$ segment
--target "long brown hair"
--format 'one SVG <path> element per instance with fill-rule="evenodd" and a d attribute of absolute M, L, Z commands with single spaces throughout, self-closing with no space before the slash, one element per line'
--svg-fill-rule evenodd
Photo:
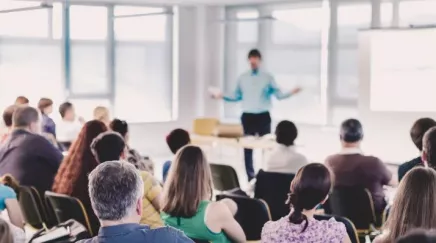
<path fill-rule="evenodd" d="M 174 162 L 173 162 L 166 182 L 164 188 L 162 204 L 162 211 L 174 217 L 178 217 L 189 218 L 195 215 L 202 200 L 206 200 L 212 198 L 212 180 L 210 168 L 203 151 L 198 146 L 185 146 L 178 151 Z"/>
<path fill-rule="evenodd" d="M 291 206 L 293 210 L 289 217 L 289 221 L 294 224 L 300 224 L 305 221 L 304 227 L 301 232 L 304 232 L 308 226 L 308 218 L 303 214 L 303 210 L 310 210 L 314 208 L 323 201 L 325 200 L 331 189 L 333 180 L 332 175 L 325 165 L 317 163 L 312 163 L 300 168 L 291 184 L 288 202 Z"/>
<path fill-rule="evenodd" d="M 85 187 L 81 189 L 87 190 L 87 176 L 98 164 L 98 163 L 92 153 L 90 145 L 95 137 L 108 130 L 106 126 L 102 121 L 93 120 L 86 123 L 81 130 L 77 138 L 73 143 L 67 155 L 62 162 L 55 178 L 55 181 L 53 185 L 53 191 L 61 194 L 72 195 L 73 191 L 77 187 Z"/>
<path fill-rule="evenodd" d="M 428 229 L 432 229 L 436 228 L 436 172 L 432 169 L 421 167 L 416 167 L 406 174 L 400 184 L 395 197 L 393 205 L 384 229 L 387 233 L 385 242 L 393 242 L 399 237 L 404 235 L 411 230 L 417 228 Z"/>

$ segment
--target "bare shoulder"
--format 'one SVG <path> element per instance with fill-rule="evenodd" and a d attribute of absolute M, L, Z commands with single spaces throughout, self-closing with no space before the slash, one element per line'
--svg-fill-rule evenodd
<path fill-rule="evenodd" d="M 232 216 L 229 209 L 228 208 L 223 202 L 218 201 L 216 202 L 210 202 L 207 209 L 209 215 L 214 218 L 217 219 L 223 219 Z"/>

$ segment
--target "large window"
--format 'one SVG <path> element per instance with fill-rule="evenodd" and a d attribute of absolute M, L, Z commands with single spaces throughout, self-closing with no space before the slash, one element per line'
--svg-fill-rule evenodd
<path fill-rule="evenodd" d="M 53 98 L 56 106 L 68 99 L 75 104 L 78 113 L 88 119 L 92 118 L 93 107 L 100 105 L 109 107 L 113 116 L 133 122 L 155 122 L 172 120 L 173 83 L 172 68 L 172 12 L 170 8 L 158 8 L 105 5 L 87 5 L 54 3 L 52 7 L 40 7 L 40 2 L 12 1 L 0 1 L 0 10 L 11 10 L 0 14 L 0 109 L 10 105 L 19 94 L 29 97 L 33 106 L 42 97 Z"/>
<path fill-rule="evenodd" d="M 372 27 L 391 27 L 394 21 L 394 10 L 393 1 L 381 1 L 359 0 L 355 1 L 333 0 L 331 1 L 316 1 L 254 6 L 247 8 L 230 7 L 226 8 L 227 18 L 225 24 L 226 33 L 225 54 L 225 90 L 232 90 L 236 84 L 237 76 L 248 68 L 246 61 L 247 51 L 253 47 L 259 48 L 264 56 L 263 62 L 266 69 L 274 75 L 277 82 L 285 91 L 297 86 L 303 87 L 303 91 L 291 99 L 275 102 L 272 111 L 273 118 L 277 120 L 290 119 L 300 123 L 324 125 L 336 125 L 346 118 L 358 116 L 357 106 L 359 89 L 358 70 L 358 37 L 360 31 Z M 237 118 L 240 114 L 240 110 L 237 105 L 227 103 L 224 107 L 224 118 Z M 240 30 L 237 26 L 251 24 Z M 251 21 L 244 21 L 244 16 L 248 16 Z M 400 11 L 407 11 L 408 7 L 402 7 Z M 409 5 L 414 4 L 420 1 L 410 1 Z M 410 12 L 408 19 L 412 18 Z"/>
<path fill-rule="evenodd" d="M 172 78 L 170 70 L 172 69 L 171 50 L 172 40 L 170 25 L 173 16 L 163 8 L 144 8 L 116 7 L 114 12 L 116 16 L 115 23 L 116 50 L 115 48 L 115 76 L 117 81 L 115 87 L 115 114 L 120 117 L 132 121 L 167 121 L 172 119 Z M 132 15 L 132 17 L 123 17 L 127 15 Z"/>

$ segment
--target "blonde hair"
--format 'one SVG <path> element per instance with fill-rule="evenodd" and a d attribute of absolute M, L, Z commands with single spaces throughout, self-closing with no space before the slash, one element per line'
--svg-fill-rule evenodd
<path fill-rule="evenodd" d="M 165 184 L 163 192 L 162 211 L 174 217 L 178 217 L 189 218 L 195 216 L 201 201 L 211 199 L 212 195 L 212 178 L 210 168 L 203 151 L 198 146 L 187 145 L 179 150 L 169 172 L 168 178 Z"/>
<path fill-rule="evenodd" d="M 411 230 L 417 228 L 428 229 L 432 229 L 436 228 L 436 177 L 436 173 L 433 169 L 421 167 L 417 167 L 408 172 L 401 182 L 394 200 L 391 212 L 384 228 L 387 231 L 386 242 L 393 242 L 399 237 L 403 236 Z"/>
<path fill-rule="evenodd" d="M 94 119 L 97 120 L 107 123 L 111 122 L 110 121 L 109 114 L 109 109 L 103 106 L 98 106 L 94 109 L 93 113 Z"/>

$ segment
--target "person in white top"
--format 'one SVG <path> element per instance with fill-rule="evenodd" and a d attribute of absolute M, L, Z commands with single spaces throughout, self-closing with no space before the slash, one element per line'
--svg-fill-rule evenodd
<path fill-rule="evenodd" d="M 81 118 L 76 119 L 76 116 L 74 106 L 69 102 L 65 102 L 59 106 L 59 112 L 62 118 L 62 120 L 58 123 L 56 128 L 57 140 L 68 149 L 69 145 L 76 139 L 85 121 Z"/>
<path fill-rule="evenodd" d="M 309 163 L 308 159 L 302 154 L 298 152 L 294 144 L 294 142 L 298 136 L 298 132 L 297 128 L 294 123 L 290 121 L 284 120 L 279 123 L 276 128 L 275 132 L 277 144 L 276 148 L 273 149 L 266 160 L 263 166 L 263 170 L 268 172 L 287 173 L 295 173 L 302 167 Z"/>

